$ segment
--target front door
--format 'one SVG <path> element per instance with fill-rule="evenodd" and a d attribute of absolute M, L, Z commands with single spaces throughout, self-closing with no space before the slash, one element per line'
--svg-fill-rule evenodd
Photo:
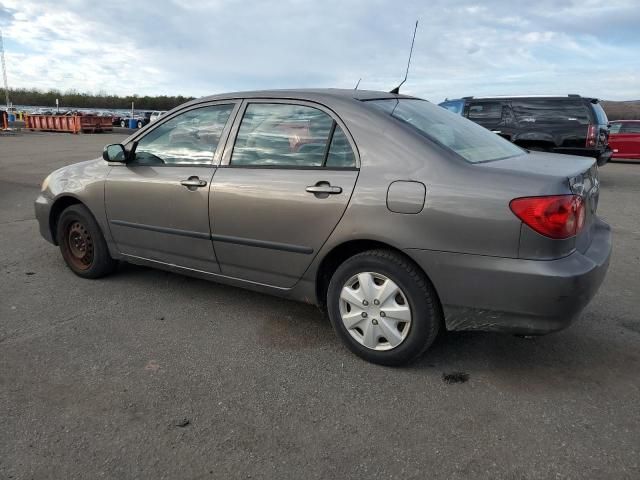
<path fill-rule="evenodd" d="M 227 122 L 236 104 L 227 103 L 197 107 L 157 121 L 158 125 L 129 147 L 133 150 L 127 163 L 112 167 L 105 184 L 105 204 L 110 230 L 120 252 L 125 255 L 207 272 L 220 272 L 211 242 L 208 205 L 210 186 L 215 172 L 214 159 L 228 132 Z"/>
<path fill-rule="evenodd" d="M 343 126 L 324 108 L 313 104 L 253 100 L 246 104 L 241 122 L 234 127 L 235 146 L 228 149 L 213 182 L 210 208 L 212 213 L 212 235 L 217 256 L 224 275 L 264 284 L 287 288 L 293 286 L 305 271 L 341 218 L 347 205 L 358 176 L 357 160 L 351 140 L 346 136 Z"/>

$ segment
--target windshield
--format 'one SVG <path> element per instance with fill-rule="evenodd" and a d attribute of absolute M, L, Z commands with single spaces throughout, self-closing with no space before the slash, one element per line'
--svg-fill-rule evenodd
<path fill-rule="evenodd" d="M 467 119 L 423 100 L 415 99 L 387 99 L 383 100 L 374 100 L 365 102 L 384 111 L 402 122 L 415 129 L 424 136 L 446 148 L 453 151 L 470 163 L 476 163 L 502 159 L 522 155 L 524 151 L 512 143 Z"/>
<path fill-rule="evenodd" d="M 464 105 L 464 101 L 462 100 L 454 100 L 450 101 L 445 101 L 439 104 L 439 106 L 444 108 L 454 113 L 459 114 L 461 115 L 463 110 Z"/>

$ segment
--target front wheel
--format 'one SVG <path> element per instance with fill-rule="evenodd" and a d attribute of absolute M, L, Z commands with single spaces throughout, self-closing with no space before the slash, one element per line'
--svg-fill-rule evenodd
<path fill-rule="evenodd" d="M 138 121 L 137 126 L 138 130 L 139 129 L 143 127 L 143 123 L 142 121 Z"/>
<path fill-rule="evenodd" d="M 98 278 L 113 272 L 117 266 L 117 261 L 110 256 L 106 242 L 98 225 L 87 208 L 81 205 L 72 205 L 63 211 L 57 223 L 57 238 L 62 255 L 68 267 L 77 275 L 84 278 Z"/>
<path fill-rule="evenodd" d="M 327 310 L 334 329 L 341 339 L 352 352 L 371 362 L 386 365 L 403 365 L 419 357 L 435 340 L 442 322 L 442 313 L 436 293 L 428 279 L 420 269 L 404 256 L 388 250 L 372 250 L 355 255 L 344 262 L 335 272 L 330 282 L 327 294 Z"/>

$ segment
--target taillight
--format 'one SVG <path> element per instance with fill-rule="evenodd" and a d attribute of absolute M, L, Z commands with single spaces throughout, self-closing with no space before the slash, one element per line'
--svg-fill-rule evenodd
<path fill-rule="evenodd" d="M 514 214 L 535 231 L 541 234 L 554 239 L 565 239 L 577 235 L 585 224 L 585 208 L 583 198 L 577 195 L 557 195 L 555 196 L 525 197 L 513 199 L 510 203 L 510 207 Z"/>
<path fill-rule="evenodd" d="M 596 129 L 596 125 L 590 124 L 589 123 L 588 128 L 586 142 L 586 147 L 591 147 L 596 146 Z"/>

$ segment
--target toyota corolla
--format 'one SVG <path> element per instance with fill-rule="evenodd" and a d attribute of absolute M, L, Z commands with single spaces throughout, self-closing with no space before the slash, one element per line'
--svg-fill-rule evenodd
<path fill-rule="evenodd" d="M 324 89 L 318 90 L 263 91 L 212 96 L 194 100 L 175 109 L 121 143 L 105 147 L 102 157 L 59 169 L 46 178 L 34 207 L 43 237 L 58 246 L 70 270 L 83 278 L 98 278 L 115 271 L 118 260 L 160 268 L 315 304 L 325 309 L 337 334 L 354 353 L 372 362 L 396 366 L 415 359 L 431 345 L 440 330 L 488 330 L 528 335 L 549 333 L 568 326 L 594 296 L 606 273 L 611 250 L 611 228 L 596 216 L 600 184 L 595 159 L 528 152 L 468 120 L 419 98 L 381 92 Z"/>

